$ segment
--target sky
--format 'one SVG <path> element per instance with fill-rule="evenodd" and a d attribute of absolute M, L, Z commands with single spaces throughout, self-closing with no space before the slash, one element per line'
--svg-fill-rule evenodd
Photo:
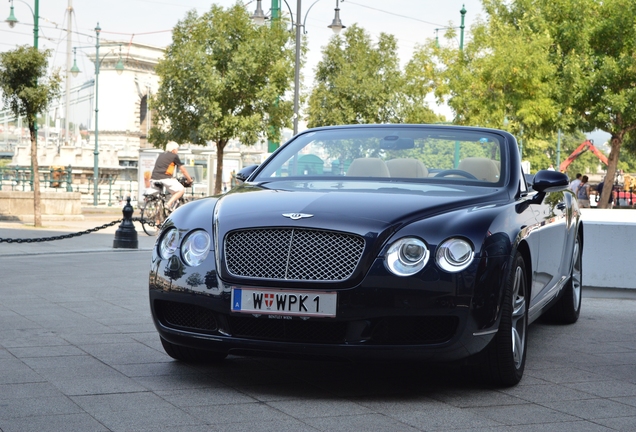
<path fill-rule="evenodd" d="M 231 7 L 237 0 L 110 0 L 106 1 L 90 0 L 39 0 L 40 32 L 39 47 L 52 49 L 51 63 L 65 69 L 67 46 L 67 9 L 72 6 L 72 46 L 87 46 L 78 50 L 77 63 L 86 80 L 91 79 L 90 73 L 94 68 L 85 55 L 95 43 L 95 28 L 98 22 L 101 29 L 100 41 L 133 42 L 163 47 L 171 43 L 171 29 L 193 8 L 200 14 L 208 11 L 213 3 L 223 7 Z M 402 64 L 409 60 L 415 47 L 436 35 L 435 29 L 451 26 L 459 27 L 461 20 L 460 10 L 465 6 L 465 37 L 469 38 L 469 28 L 483 13 L 481 0 L 339 0 L 341 22 L 346 26 L 356 23 L 370 34 L 375 41 L 381 32 L 395 35 L 398 40 L 399 56 Z M 335 0 L 303 0 L 301 4 L 301 18 L 306 20 L 306 38 L 309 50 L 303 72 L 305 89 L 311 87 L 313 80 L 313 72 L 321 57 L 321 50 L 329 41 L 334 33 L 327 27 L 334 18 Z M 4 1 L 0 7 L 0 51 L 12 50 L 19 45 L 33 45 L 33 9 L 36 0 L 14 0 L 14 13 L 19 22 L 12 30 L 4 21 L 9 15 L 10 2 Z M 297 0 L 288 0 L 289 8 L 282 2 L 283 15 L 296 14 Z M 256 9 L 256 1 L 238 1 L 245 4 L 250 14 Z M 263 0 L 262 7 L 268 16 L 271 5 L 271 0 Z M 443 29 L 438 34 L 442 42 Z M 459 44 L 458 38 L 453 43 Z"/>
<path fill-rule="evenodd" d="M 41 0 L 39 4 L 40 48 L 52 49 L 51 64 L 65 69 L 67 46 L 67 9 L 72 6 L 72 46 L 87 47 L 78 50 L 77 62 L 85 81 L 93 78 L 94 67 L 85 54 L 93 50 L 96 24 L 101 25 L 101 41 L 132 42 L 164 47 L 171 43 L 172 29 L 193 8 L 200 14 L 208 11 L 213 3 L 226 8 L 235 4 L 237 0 L 107 0 Z M 341 22 L 346 26 L 356 23 L 370 34 L 375 41 L 381 32 L 395 35 L 398 40 L 399 57 L 403 64 L 409 60 L 415 47 L 430 38 L 435 38 L 436 30 L 448 26 L 459 27 L 461 20 L 460 10 L 464 7 L 467 12 L 465 16 L 465 40 L 470 40 L 470 27 L 485 16 L 480 0 L 339 0 Z M 302 73 L 304 77 L 303 86 L 305 90 L 312 86 L 314 69 L 321 58 L 321 50 L 329 41 L 333 34 L 328 27 L 334 17 L 335 0 L 301 0 L 301 18 L 306 21 L 306 38 L 309 50 Z M 14 13 L 19 22 L 12 30 L 4 21 L 9 15 L 9 1 L 0 2 L 0 38 L 0 52 L 14 49 L 17 45 L 33 45 L 33 9 L 36 0 L 14 0 Z M 289 8 L 282 2 L 283 15 L 296 14 L 297 0 L 288 0 Z M 451 119 L 452 115 L 447 106 L 438 107 L 431 101 L 431 108 Z M 598 131 L 588 135 L 598 143 L 606 141 L 609 135 Z M 252 14 L 256 7 L 256 1 L 240 0 Z M 268 16 L 271 5 L 271 0 L 263 0 L 262 7 Z M 441 43 L 445 43 L 442 29 L 439 33 Z M 450 42 L 460 46 L 458 39 Z"/>

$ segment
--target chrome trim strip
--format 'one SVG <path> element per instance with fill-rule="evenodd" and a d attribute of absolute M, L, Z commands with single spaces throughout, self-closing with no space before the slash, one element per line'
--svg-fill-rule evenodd
<path fill-rule="evenodd" d="M 536 304 L 531 307 L 528 312 L 531 316 L 536 309 L 542 309 L 546 304 L 552 300 L 558 295 L 565 285 L 568 279 L 566 276 L 562 276 L 561 278 L 544 298 Z"/>
<path fill-rule="evenodd" d="M 498 332 L 498 327 L 497 329 L 480 332 L 477 332 L 473 333 L 473 336 L 483 336 L 493 334 Z"/>

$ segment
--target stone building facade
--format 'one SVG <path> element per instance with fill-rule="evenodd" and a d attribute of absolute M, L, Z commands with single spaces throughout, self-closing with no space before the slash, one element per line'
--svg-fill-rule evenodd
<path fill-rule="evenodd" d="M 117 42 L 107 42 L 100 45 L 100 64 L 96 96 L 95 78 L 72 88 L 69 106 L 69 131 L 60 129 L 60 113 L 65 113 L 64 96 L 52 106 L 40 128 L 38 144 L 38 163 L 41 170 L 71 166 L 73 183 L 88 185 L 93 182 L 96 148 L 98 154 L 99 184 L 112 186 L 113 182 L 126 183 L 126 188 L 137 188 L 139 173 L 137 168 L 141 153 L 151 151 L 152 145 L 147 142 L 148 133 L 153 124 L 153 116 L 148 104 L 149 98 L 158 91 L 159 80 L 154 70 L 164 52 L 162 48 L 137 43 Z M 4 113 L 3 133 L 0 133 L 0 141 L 13 152 L 12 166 L 30 167 L 30 143 L 26 126 L 14 121 L 12 129 L 7 120 L 8 116 Z M 254 146 L 243 146 L 235 142 L 229 144 L 224 155 L 224 170 L 235 171 L 248 164 L 261 162 L 267 154 L 267 143 L 258 143 Z M 205 172 L 214 171 L 216 164 L 216 146 L 212 143 L 207 147 L 182 145 L 182 159 L 190 165 L 204 166 Z M 208 192 L 214 185 L 207 174 L 200 182 L 199 189 Z M 93 68 L 96 60 L 95 51 L 86 51 Z M 115 67 L 121 58 L 125 69 L 119 74 Z M 96 122 L 98 126 L 97 143 L 95 139 L 95 126 Z"/>

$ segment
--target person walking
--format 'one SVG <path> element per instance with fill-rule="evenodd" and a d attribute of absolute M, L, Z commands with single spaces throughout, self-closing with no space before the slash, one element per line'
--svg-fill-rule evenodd
<path fill-rule="evenodd" d="M 583 175 L 580 183 L 577 187 L 576 195 L 578 202 L 579 208 L 590 208 L 590 187 L 588 183 L 589 179 L 587 175 Z"/>
<path fill-rule="evenodd" d="M 582 173 L 576 173 L 576 177 L 570 184 L 570 188 L 572 191 L 572 192 L 576 193 L 578 186 L 581 182 Z"/>
<path fill-rule="evenodd" d="M 192 179 L 178 156 L 179 145 L 176 142 L 172 141 L 167 143 L 165 152 L 159 155 L 156 161 L 151 177 L 151 184 L 154 182 L 161 182 L 168 190 L 172 195 L 166 204 L 166 208 L 171 211 L 175 202 L 181 198 L 185 192 L 185 188 L 174 176 L 175 172 L 175 168 L 179 168 L 182 174 L 185 176 L 189 183 L 193 183 Z"/>

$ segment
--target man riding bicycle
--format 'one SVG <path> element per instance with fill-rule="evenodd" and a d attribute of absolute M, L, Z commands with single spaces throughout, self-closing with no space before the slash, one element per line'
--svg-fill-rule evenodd
<path fill-rule="evenodd" d="M 167 143 L 165 152 L 159 155 L 156 161 L 151 177 L 151 186 L 155 182 L 161 182 L 168 190 L 172 194 L 166 205 L 167 209 L 172 210 L 175 203 L 182 197 L 185 192 L 185 188 L 174 176 L 175 168 L 178 167 L 191 185 L 193 181 L 178 155 L 179 144 L 173 141 Z"/>

